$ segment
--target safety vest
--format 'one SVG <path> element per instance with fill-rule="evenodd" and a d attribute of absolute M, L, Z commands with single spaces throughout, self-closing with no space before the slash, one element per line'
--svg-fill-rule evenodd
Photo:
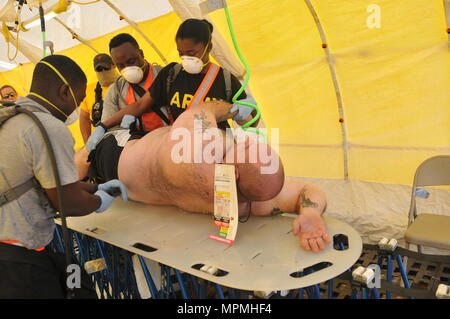
<path fill-rule="evenodd" d="M 150 113 L 145 113 L 141 115 L 141 121 L 144 131 L 149 132 L 166 125 L 159 115 L 155 112 L 148 112 Z M 135 91 L 134 86 L 129 83 L 127 93 L 125 100 L 126 104 L 131 104 L 136 102 Z M 153 82 L 153 66 L 149 63 L 149 70 L 148 75 L 144 84 L 143 90 L 148 91 Z M 172 120 L 169 115 L 169 119 L 172 123 Z"/>

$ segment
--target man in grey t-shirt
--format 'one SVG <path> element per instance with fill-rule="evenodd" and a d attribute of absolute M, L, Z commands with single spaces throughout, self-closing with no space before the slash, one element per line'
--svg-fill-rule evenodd
<path fill-rule="evenodd" d="M 0 298 L 64 298 L 66 289 L 60 285 L 60 277 L 66 270 L 56 269 L 52 253 L 45 248 L 52 240 L 55 226 L 53 218 L 58 208 L 56 183 L 50 158 L 45 141 L 37 125 L 28 115 L 20 114 L 8 119 L 0 129 L 0 138 L 2 145 L 0 156 L 0 231 Z M 117 189 L 121 190 L 122 198 L 126 200 L 126 189 L 118 180 L 98 185 L 79 182 L 74 162 L 73 139 L 66 126 L 76 119 L 76 108 L 84 98 L 86 87 L 86 78 L 83 71 L 73 60 L 61 55 L 52 55 L 41 60 L 34 70 L 30 93 L 27 97 L 18 100 L 17 104 L 35 114 L 47 132 L 54 153 L 62 187 L 62 202 L 66 216 L 81 216 L 89 214 L 94 211 L 101 212 L 107 209 L 113 201 L 112 193 Z M 20 187 L 33 180 L 35 186 L 19 191 Z"/>
<path fill-rule="evenodd" d="M 101 121 L 104 122 L 128 104 L 136 102 L 149 88 L 162 66 L 153 65 L 145 60 L 144 54 L 138 43 L 130 34 L 123 33 L 112 38 L 109 44 L 111 58 L 119 71 L 121 72 L 121 76 L 109 87 L 104 99 Z"/>

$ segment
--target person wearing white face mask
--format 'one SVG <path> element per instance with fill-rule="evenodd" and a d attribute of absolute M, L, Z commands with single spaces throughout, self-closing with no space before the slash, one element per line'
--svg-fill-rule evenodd
<path fill-rule="evenodd" d="M 148 112 L 169 109 L 169 121 L 173 122 L 186 110 L 203 101 L 220 100 L 231 102 L 231 99 L 241 87 L 239 80 L 228 71 L 210 62 L 209 54 L 212 48 L 212 38 L 213 26 L 207 20 L 187 19 L 180 25 L 175 38 L 177 47 L 181 60 L 181 64 L 171 63 L 161 70 L 147 93 L 135 103 L 128 105 L 109 118 L 102 119 L 102 127 L 98 130 L 96 135 L 91 137 L 86 145 L 88 151 L 92 151 L 101 140 L 105 131 L 120 124 L 127 129 L 134 120 L 135 116 L 141 120 L 135 123 L 142 122 L 142 116 Z M 231 110 L 237 113 L 233 118 L 238 124 L 242 124 L 249 120 L 254 113 L 254 108 L 235 104 Z M 256 104 L 252 97 L 244 91 L 238 99 L 249 103 Z M 218 128 L 225 129 L 230 125 L 225 121 L 218 124 Z M 143 127 L 145 132 L 151 131 L 154 127 L 146 127 L 144 122 Z"/>
<path fill-rule="evenodd" d="M 144 95 L 151 85 L 162 67 L 148 62 L 145 58 L 143 52 L 140 48 L 138 42 L 129 34 L 123 33 L 112 38 L 109 44 L 110 53 L 112 61 L 116 66 L 121 75 L 109 88 L 104 99 L 101 121 L 103 122 L 107 120 L 127 105 L 134 103 Z M 159 117 L 155 116 L 154 120 L 159 122 L 160 125 L 163 125 Z"/>
<path fill-rule="evenodd" d="M 46 246 L 52 241 L 55 228 L 54 216 L 60 210 L 55 176 L 45 140 L 37 124 L 27 115 L 19 114 L 8 119 L 0 128 L 0 138 L 2 142 L 2 150 L 0 154 L 0 299 L 9 298 L 64 298 L 66 288 L 59 280 L 66 270 L 56 267 L 61 256 L 50 251 Z M 119 188 L 123 199 L 127 201 L 127 192 L 125 186 L 118 180 L 99 185 L 79 182 L 74 160 L 73 139 L 70 132 L 66 126 L 77 120 L 79 112 L 78 105 L 85 97 L 86 85 L 86 76 L 79 66 L 70 58 L 60 55 L 51 55 L 39 61 L 34 69 L 30 93 L 15 102 L 22 108 L 30 111 L 35 115 L 46 132 L 56 158 L 56 166 L 61 184 L 62 203 L 66 216 L 81 216 L 106 210 L 112 203 L 115 190 Z M 0 112 L 8 112 L 6 106 Z M 6 113 L 0 113 L 3 120 Z"/>

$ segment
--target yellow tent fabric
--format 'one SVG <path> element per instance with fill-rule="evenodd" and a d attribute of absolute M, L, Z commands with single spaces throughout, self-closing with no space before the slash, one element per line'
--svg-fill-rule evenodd
<path fill-rule="evenodd" d="M 342 97 L 349 144 L 349 178 L 386 183 L 411 184 L 416 167 L 426 158 L 434 155 L 450 153 L 450 93 L 448 40 L 443 1 L 398 0 L 394 1 L 385 0 L 376 2 L 380 11 L 380 28 L 371 28 L 373 1 L 350 0 L 346 1 L 310 1 L 322 24 L 335 65 Z M 284 1 L 276 3 L 268 1 L 231 1 L 230 9 L 241 49 L 249 62 L 252 73 L 251 84 L 258 101 L 262 104 L 265 123 L 270 127 L 280 127 L 280 150 L 289 175 L 299 176 L 343 178 L 342 138 L 336 97 L 329 69 L 318 30 L 305 1 Z M 217 24 L 219 20 L 221 29 L 227 28 L 222 11 L 212 15 Z"/>
<path fill-rule="evenodd" d="M 384 183 L 411 184 L 415 168 L 426 158 L 439 154 L 450 154 L 450 90 L 448 38 L 444 2 L 440 0 L 380 0 L 376 2 L 364 0 L 310 0 L 311 4 L 322 26 L 335 68 L 343 105 L 345 132 L 348 142 L 348 170 L 350 179 Z M 343 140 L 336 93 L 326 55 L 316 22 L 306 1 L 230 0 L 228 2 L 238 43 L 251 69 L 250 85 L 261 110 L 267 128 L 280 128 L 280 151 L 287 175 L 320 178 L 343 178 L 344 167 Z M 178 60 L 174 39 L 180 20 L 174 12 L 164 16 L 139 24 L 170 62 Z M 83 67 L 91 83 L 96 80 L 92 68 L 92 59 L 95 53 L 87 47 L 81 45 L 62 52 L 73 58 Z M 89 42 L 100 51 L 107 52 L 108 39 L 120 32 L 129 32 L 137 38 L 149 60 L 161 63 L 158 57 L 136 32 L 128 27 Z M 25 91 L 29 86 L 29 76 L 32 66 L 26 65 L 0 75 L 0 83 L 10 83 Z M 223 10 L 209 14 L 214 23 L 232 47 Z"/>
<path fill-rule="evenodd" d="M 160 49 L 169 61 L 177 60 L 178 55 L 176 49 L 174 38 L 178 27 L 181 22 L 174 12 L 158 18 L 138 24 L 141 29 L 151 34 L 152 41 L 156 42 Z M 111 38 L 122 32 L 129 33 L 137 39 L 144 52 L 145 58 L 150 62 L 164 65 L 158 56 L 136 31 L 130 27 L 124 28 L 90 41 L 93 47 L 102 52 L 108 53 L 109 50 L 108 45 Z M 79 64 L 88 77 L 88 87 L 90 88 L 97 80 L 93 67 L 93 59 L 96 54 L 93 50 L 81 44 L 77 46 L 57 53 L 69 56 Z M 35 65 L 28 63 L 7 72 L 0 73 L 0 83 L 10 84 L 17 88 L 19 94 L 24 95 L 29 89 L 31 82 L 32 71 Z M 84 144 L 79 128 L 79 120 L 68 127 L 75 139 L 75 150 L 79 150 Z M 68 32 L 66 36 L 71 36 Z"/>

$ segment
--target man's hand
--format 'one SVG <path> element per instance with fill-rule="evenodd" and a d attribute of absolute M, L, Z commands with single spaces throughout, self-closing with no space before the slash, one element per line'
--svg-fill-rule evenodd
<path fill-rule="evenodd" d="M 109 194 L 109 195 L 116 196 L 120 195 L 121 196 L 123 201 L 127 201 L 128 199 L 128 195 L 126 186 L 121 182 L 117 179 L 114 179 L 102 184 L 98 184 L 98 190 L 104 191 L 105 192 Z"/>
<path fill-rule="evenodd" d="M 131 124 L 135 122 L 136 121 L 136 117 L 132 115 L 129 114 L 125 114 L 123 118 L 120 125 L 121 128 L 129 129 Z"/>
<path fill-rule="evenodd" d="M 293 222 L 293 226 L 292 230 L 294 235 L 299 237 L 301 247 L 306 250 L 311 250 L 314 252 L 318 252 L 325 249 L 326 244 L 331 243 L 331 239 L 326 230 L 325 224 L 321 216 L 321 214 L 315 211 L 305 211 L 297 217 Z"/>
<path fill-rule="evenodd" d="M 99 213 L 100 213 L 104 211 L 110 207 L 114 199 L 115 198 L 106 192 L 101 190 L 98 190 L 93 194 L 99 197 L 101 201 L 101 204 L 99 208 L 94 212 Z"/>
<path fill-rule="evenodd" d="M 104 128 L 101 126 L 97 126 L 89 138 L 86 143 L 86 149 L 87 149 L 89 153 L 96 148 L 97 145 L 103 137 L 106 132 L 105 128 Z"/>
<path fill-rule="evenodd" d="M 123 183 L 116 179 L 98 185 L 98 190 L 93 194 L 101 198 L 101 204 L 99 208 L 94 212 L 99 213 L 104 211 L 110 207 L 114 199 L 114 197 L 120 195 L 123 201 L 127 201 L 128 199 L 127 189 Z"/>
<path fill-rule="evenodd" d="M 255 109 L 255 108 L 251 106 L 243 105 L 236 103 L 235 103 L 230 110 L 230 113 L 238 112 L 233 118 L 236 122 L 249 120 L 248 119 L 251 114 Z M 250 94 L 248 94 L 246 98 L 241 100 L 236 101 L 240 102 L 256 105 L 256 102 Z"/>

